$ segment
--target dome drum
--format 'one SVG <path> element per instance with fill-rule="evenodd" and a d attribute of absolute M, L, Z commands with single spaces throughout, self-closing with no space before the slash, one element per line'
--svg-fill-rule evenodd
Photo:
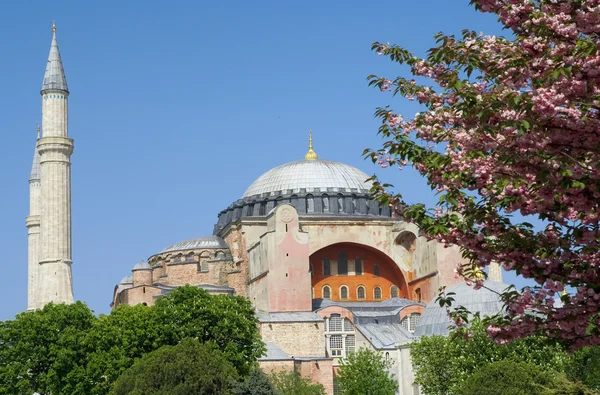
<path fill-rule="evenodd" d="M 357 216 L 361 217 L 370 216 L 391 218 L 392 214 L 391 209 L 386 206 L 380 206 L 378 202 L 372 199 L 368 191 L 341 192 L 336 188 L 319 188 L 308 193 L 304 188 L 297 191 L 287 190 L 265 193 L 241 199 L 232 204 L 226 209 L 220 212 L 213 234 L 217 234 L 229 224 L 245 217 L 266 217 L 277 205 L 286 203 L 293 205 L 301 216 L 319 216 L 323 217 L 340 216 Z"/>

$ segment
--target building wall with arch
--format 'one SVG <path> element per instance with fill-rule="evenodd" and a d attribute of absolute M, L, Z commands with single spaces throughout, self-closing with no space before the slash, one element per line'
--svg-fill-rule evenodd
<path fill-rule="evenodd" d="M 397 286 L 399 291 L 399 297 L 407 297 L 408 293 L 406 280 L 402 272 L 389 257 L 373 248 L 352 243 L 338 243 L 326 247 L 311 254 L 310 261 L 313 271 L 311 278 L 311 284 L 314 290 L 314 297 L 336 300 L 361 301 L 370 301 L 390 299 L 392 286 Z M 357 289 L 361 286 L 365 288 L 365 298 L 360 300 Z M 331 296 L 323 295 L 323 289 L 326 285 L 331 288 Z M 346 298 L 342 297 L 340 289 L 344 286 L 348 288 L 348 294 Z M 375 298 L 375 290 L 377 286 L 381 291 L 381 298 Z M 357 261 L 362 266 L 362 270 L 357 273 Z M 340 273 L 341 265 L 346 267 L 345 273 Z M 341 259 L 346 261 L 346 265 L 342 265 Z M 329 270 L 325 269 L 329 264 Z"/>

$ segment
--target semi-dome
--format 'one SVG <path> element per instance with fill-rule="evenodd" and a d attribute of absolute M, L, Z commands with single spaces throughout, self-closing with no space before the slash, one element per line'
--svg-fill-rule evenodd
<path fill-rule="evenodd" d="M 136 264 L 135 264 L 132 270 L 132 271 L 139 270 L 152 270 L 152 267 L 144 260 L 143 260 Z"/>
<path fill-rule="evenodd" d="M 446 293 L 454 292 L 453 299 L 452 308 L 462 306 L 472 313 L 479 312 L 482 317 L 494 315 L 502 311 L 504 305 L 499 295 L 509 286 L 504 283 L 485 279 L 483 288 L 477 290 L 463 282 L 452 286 L 446 289 Z M 451 324 L 446 308 L 440 306 L 434 298 L 426 307 L 423 312 L 415 329 L 415 336 L 448 335 Z"/>
<path fill-rule="evenodd" d="M 273 168 L 260 176 L 252 183 L 243 195 L 243 198 L 269 193 L 274 193 L 284 191 L 299 192 L 304 189 L 308 193 L 316 191 L 353 192 L 368 192 L 373 183 L 365 181 L 370 177 L 357 168 L 338 162 L 314 159 L 305 159 L 292 162 Z"/>
<path fill-rule="evenodd" d="M 164 253 L 174 251 L 178 251 L 194 249 L 225 249 L 229 248 L 226 242 L 221 238 L 217 236 L 206 236 L 187 240 L 176 243 L 162 250 L 160 253 Z"/>

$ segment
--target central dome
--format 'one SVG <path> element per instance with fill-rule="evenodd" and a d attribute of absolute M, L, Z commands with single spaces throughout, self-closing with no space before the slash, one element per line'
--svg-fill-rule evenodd
<path fill-rule="evenodd" d="M 269 193 L 288 190 L 299 192 L 301 188 L 311 193 L 317 189 L 324 191 L 331 188 L 337 192 L 368 192 L 372 185 L 370 181 L 365 181 L 370 177 L 357 168 L 342 163 L 325 160 L 309 160 L 305 159 L 288 163 L 274 168 L 263 174 L 251 184 L 244 194 L 243 198 Z"/>

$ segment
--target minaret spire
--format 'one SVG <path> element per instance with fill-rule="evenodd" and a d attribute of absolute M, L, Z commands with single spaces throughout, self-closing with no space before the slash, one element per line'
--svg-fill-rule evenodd
<path fill-rule="evenodd" d="M 53 21 L 52 28 L 53 36 L 45 73 L 42 88 L 42 94 L 47 91 L 61 91 L 68 92 L 68 88 L 63 66 L 56 37 L 56 27 Z"/>
<path fill-rule="evenodd" d="M 318 159 L 318 155 L 314 152 L 313 147 L 312 132 L 313 131 L 309 130 L 309 150 L 305 157 L 306 160 L 316 160 Z"/>

